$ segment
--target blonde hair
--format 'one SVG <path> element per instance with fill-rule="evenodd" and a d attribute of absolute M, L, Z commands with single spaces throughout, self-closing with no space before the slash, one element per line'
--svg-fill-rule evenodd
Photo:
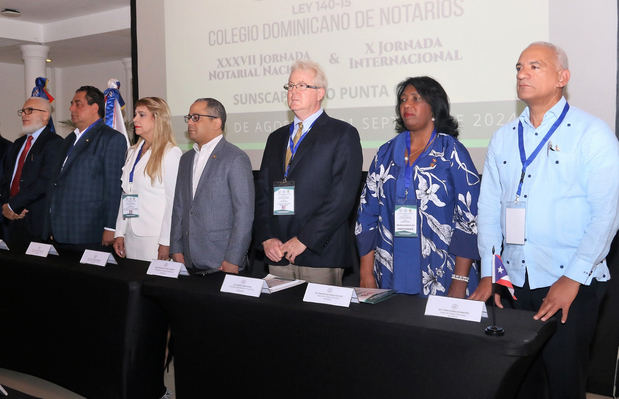
<path fill-rule="evenodd" d="M 151 178 L 151 183 L 154 183 L 155 177 L 161 182 L 163 178 L 162 175 L 162 162 L 167 146 L 176 146 L 176 144 L 171 126 L 170 117 L 171 112 L 166 101 L 157 97 L 145 97 L 140 99 L 136 102 L 135 107 L 140 106 L 146 107 L 153 115 L 155 123 L 154 125 L 153 138 L 151 145 L 151 155 L 147 163 L 145 170 L 145 174 Z M 138 150 L 144 141 L 141 137 L 133 147 Z"/>

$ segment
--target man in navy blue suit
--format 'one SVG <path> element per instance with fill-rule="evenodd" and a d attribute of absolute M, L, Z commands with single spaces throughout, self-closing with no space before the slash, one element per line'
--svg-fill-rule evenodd
<path fill-rule="evenodd" d="M 0 201 L 3 219 L 2 226 L 4 240 L 12 251 L 23 253 L 31 241 L 41 241 L 44 224 L 46 194 L 51 176 L 51 170 L 61 144 L 62 138 L 53 132 L 47 125 L 51 115 L 51 106 L 48 100 L 40 97 L 33 97 L 28 99 L 18 113 L 22 121 L 22 131 L 24 135 L 19 138 L 10 146 L 2 165 L 2 171 L 0 175 Z"/>
<path fill-rule="evenodd" d="M 294 114 L 294 122 L 271 133 L 266 144 L 256 188 L 255 239 L 261 244 L 268 259 L 270 273 L 287 278 L 296 278 L 321 284 L 341 285 L 343 273 L 350 250 L 351 236 L 348 220 L 357 198 L 361 179 L 362 153 L 358 131 L 348 123 L 329 117 L 320 106 L 327 89 L 326 77 L 318 64 L 310 61 L 297 61 L 292 67 L 289 79 L 286 85 L 288 106 Z"/>
<path fill-rule="evenodd" d="M 93 86 L 82 86 L 76 91 L 70 106 L 71 119 L 76 127 L 75 131 L 66 137 L 63 143 L 55 167 L 48 194 L 49 216 L 46 225 L 46 232 L 58 250 L 79 252 L 90 249 L 110 251 L 114 238 L 114 232 L 121 195 L 121 169 L 124 164 L 127 147 L 124 135 L 104 124 L 104 94 Z"/>

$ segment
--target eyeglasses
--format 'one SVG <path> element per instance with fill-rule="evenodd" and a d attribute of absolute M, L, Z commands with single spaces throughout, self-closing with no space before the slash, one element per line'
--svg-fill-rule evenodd
<path fill-rule="evenodd" d="M 302 91 L 306 90 L 308 88 L 315 89 L 319 89 L 320 87 L 321 86 L 310 85 L 303 83 L 294 84 L 292 83 L 288 83 L 283 86 L 283 87 L 286 91 L 290 91 L 294 88 L 297 88 L 297 90 Z"/>
<path fill-rule="evenodd" d="M 220 118 L 217 116 L 210 115 L 204 114 L 187 114 L 189 115 L 185 115 L 184 118 L 185 123 L 188 123 L 190 119 L 191 120 L 196 123 L 200 120 L 200 117 L 206 117 L 214 119 Z"/>
<path fill-rule="evenodd" d="M 32 114 L 33 111 L 48 112 L 46 110 L 38 109 L 30 107 L 26 107 L 28 108 L 25 108 L 17 110 L 17 113 L 20 118 L 23 114 L 29 115 Z"/>

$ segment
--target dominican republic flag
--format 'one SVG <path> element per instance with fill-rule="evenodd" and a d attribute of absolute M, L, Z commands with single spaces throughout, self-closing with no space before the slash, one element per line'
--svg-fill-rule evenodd
<path fill-rule="evenodd" d="M 54 97 L 47 91 L 47 87 L 48 79 L 44 77 L 39 77 L 35 79 L 35 86 L 32 91 L 31 97 L 40 97 L 46 99 L 51 103 L 54 101 Z M 53 122 L 51 114 L 47 126 L 50 128 L 51 132 L 55 133 L 55 128 Z"/>
<path fill-rule="evenodd" d="M 497 253 L 493 257 L 492 278 L 492 282 L 503 286 L 507 288 L 511 295 L 514 300 L 518 300 L 517 299 L 514 294 L 514 288 L 509 277 L 500 257 Z"/>
<path fill-rule="evenodd" d="M 105 101 L 105 113 L 104 120 L 107 125 L 123 134 L 126 140 L 127 146 L 128 148 L 130 145 L 122 114 L 122 109 L 125 104 L 119 92 L 120 82 L 116 79 L 110 79 L 108 82 L 108 88 L 104 91 Z"/>

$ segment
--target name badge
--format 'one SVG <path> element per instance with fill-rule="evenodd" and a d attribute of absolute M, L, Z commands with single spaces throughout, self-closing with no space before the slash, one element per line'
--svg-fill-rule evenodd
<path fill-rule="evenodd" d="M 417 207 L 414 205 L 396 205 L 395 210 L 395 237 L 417 237 Z"/>
<path fill-rule="evenodd" d="M 138 194 L 122 194 L 122 200 L 123 218 L 134 218 L 139 216 L 139 209 Z"/>
<path fill-rule="evenodd" d="M 505 211 L 505 241 L 507 244 L 524 245 L 525 241 L 525 232 L 526 210 L 526 203 L 523 201 L 515 201 L 507 204 Z"/>
<path fill-rule="evenodd" d="M 273 191 L 273 207 L 274 205 L 273 214 L 276 215 L 294 215 L 294 181 L 283 181 L 281 182 L 274 182 Z"/>

